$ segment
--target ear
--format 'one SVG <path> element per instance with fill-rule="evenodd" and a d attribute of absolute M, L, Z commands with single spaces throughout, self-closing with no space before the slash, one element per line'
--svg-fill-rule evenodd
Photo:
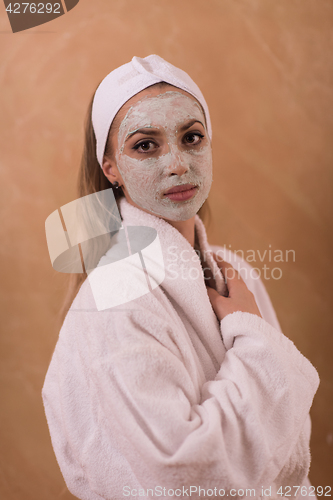
<path fill-rule="evenodd" d="M 120 181 L 119 177 L 120 177 L 117 167 L 115 162 L 109 158 L 105 156 L 103 158 L 103 162 L 102 169 L 104 173 L 104 174 L 112 184 L 116 181 Z"/>

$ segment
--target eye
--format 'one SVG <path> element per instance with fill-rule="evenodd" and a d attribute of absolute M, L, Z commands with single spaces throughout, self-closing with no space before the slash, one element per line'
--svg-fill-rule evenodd
<path fill-rule="evenodd" d="M 201 143 L 201 141 L 204 137 L 204 135 L 198 132 L 188 132 L 184 137 L 184 142 L 187 144 L 192 145 L 196 145 Z"/>
<path fill-rule="evenodd" d="M 136 144 L 133 148 L 133 149 L 142 153 L 151 152 L 155 150 L 158 146 L 152 141 L 150 140 L 145 140 Z"/>

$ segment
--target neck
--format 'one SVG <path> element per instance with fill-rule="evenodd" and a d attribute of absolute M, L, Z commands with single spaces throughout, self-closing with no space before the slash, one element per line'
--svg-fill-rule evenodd
<path fill-rule="evenodd" d="M 167 220 L 167 222 L 180 232 L 190 244 L 193 248 L 194 247 L 195 239 L 195 216 L 190 219 L 185 221 L 175 221 Z"/>
<path fill-rule="evenodd" d="M 195 241 L 195 216 L 185 221 L 174 221 L 167 219 L 163 219 L 165 220 L 182 234 L 187 240 L 194 249 Z M 139 206 L 132 201 L 125 191 L 125 195 L 127 202 L 145 212 L 154 215 L 156 215 Z"/>

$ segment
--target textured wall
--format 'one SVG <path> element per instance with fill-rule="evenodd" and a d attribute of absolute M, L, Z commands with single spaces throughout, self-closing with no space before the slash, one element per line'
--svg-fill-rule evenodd
<path fill-rule="evenodd" d="M 242 251 L 263 274 L 266 265 L 266 283 L 284 331 L 319 370 L 322 382 L 312 409 L 313 428 L 311 480 L 315 486 L 332 484 L 333 471 L 332 332 L 332 255 L 333 59 L 333 4 L 330 0 L 200 0 L 82 0 L 72 11 L 48 24 L 12 35 L 3 4 L 0 5 L 0 85 L 1 259 L 2 272 L 1 291 L 1 458 L 0 497 L 9 500 L 47 500 L 72 498 L 65 486 L 51 448 L 40 393 L 47 367 L 58 335 L 57 314 L 65 289 L 65 278 L 51 269 L 44 234 L 44 221 L 52 211 L 75 198 L 75 182 L 82 145 L 83 121 L 89 99 L 100 80 L 112 69 L 136 56 L 144 57 L 154 52 L 190 73 L 207 97 L 213 121 L 214 182 L 210 198 L 213 221 L 209 228 L 210 242 Z M 273 279 L 271 272 L 274 267 L 281 267 L 282 279 Z M 286 250 L 295 250 L 295 258 L 286 262 Z M 269 259 L 269 249 L 276 258 L 278 249 L 281 262 Z"/>

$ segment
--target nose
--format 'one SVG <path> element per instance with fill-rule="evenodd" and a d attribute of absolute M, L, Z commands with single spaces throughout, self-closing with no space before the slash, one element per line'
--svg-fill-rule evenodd
<path fill-rule="evenodd" d="M 171 154 L 169 169 L 169 175 L 176 175 L 180 176 L 186 173 L 189 169 L 189 165 L 188 165 L 184 156 L 177 146 L 172 145 L 170 148 L 170 156 Z"/>

